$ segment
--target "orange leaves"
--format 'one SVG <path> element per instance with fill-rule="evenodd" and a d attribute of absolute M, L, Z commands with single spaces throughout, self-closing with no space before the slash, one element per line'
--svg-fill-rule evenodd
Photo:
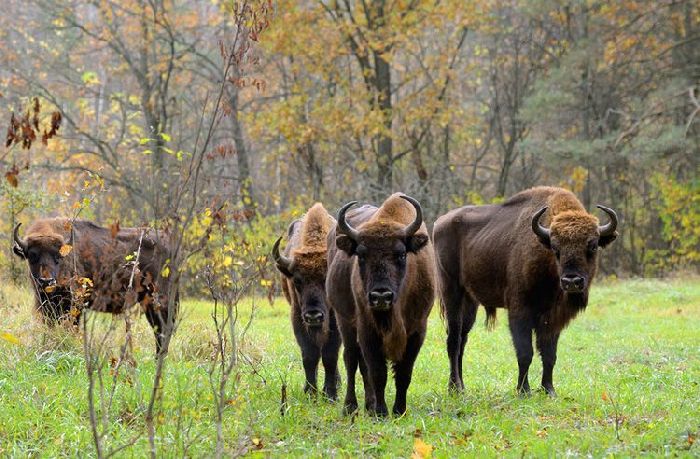
<path fill-rule="evenodd" d="M 16 188 L 18 185 L 18 178 L 19 170 L 16 165 L 14 165 L 5 173 L 5 177 L 8 182 L 12 187 Z"/>
<path fill-rule="evenodd" d="M 62 121 L 62 116 L 59 111 L 52 112 L 49 124 L 48 131 L 45 127 L 42 134 L 40 127 L 40 117 L 41 105 L 39 99 L 35 96 L 31 107 L 22 118 L 17 118 L 12 111 L 7 131 L 5 146 L 9 147 L 13 145 L 21 144 L 22 148 L 27 150 L 31 148 L 32 144 L 37 138 L 41 132 L 41 142 L 47 146 L 48 140 L 56 136 Z"/>
<path fill-rule="evenodd" d="M 60 253 L 61 257 L 66 257 L 72 250 L 72 246 L 67 244 L 63 244 L 59 250 L 59 255 Z"/>
<path fill-rule="evenodd" d="M 426 443 L 420 438 L 415 438 L 414 440 L 413 451 L 411 455 L 411 459 L 422 459 L 431 458 L 434 447 L 431 445 Z"/>

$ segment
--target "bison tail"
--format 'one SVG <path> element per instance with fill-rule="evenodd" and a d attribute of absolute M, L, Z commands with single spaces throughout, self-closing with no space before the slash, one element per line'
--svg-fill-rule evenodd
<path fill-rule="evenodd" d="M 486 313 L 486 317 L 485 326 L 488 331 L 492 331 L 495 327 L 496 323 L 496 319 L 497 313 L 496 308 L 490 307 L 485 307 Z"/>

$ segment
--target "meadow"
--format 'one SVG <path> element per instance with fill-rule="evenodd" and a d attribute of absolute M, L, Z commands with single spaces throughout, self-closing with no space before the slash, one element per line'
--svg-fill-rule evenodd
<path fill-rule="evenodd" d="M 240 307 L 244 316 L 256 305 L 252 324 L 240 345 L 241 358 L 230 388 L 224 420 L 227 454 L 307 457 L 348 456 L 424 457 L 431 449 L 433 457 L 536 456 L 699 456 L 700 446 L 695 441 L 700 431 L 700 278 L 632 280 L 599 282 L 593 286 L 590 304 L 562 335 L 554 378 L 559 398 L 549 398 L 540 390 L 525 398 L 515 394 L 517 364 L 502 310 L 495 331 L 485 331 L 483 309 L 470 336 L 464 362 L 466 391 L 456 396 L 447 393 L 448 368 L 444 327 L 436 306 L 432 312 L 426 342 L 418 358 L 408 396 L 408 413 L 403 417 L 377 420 L 361 411 L 354 416 L 342 416 L 340 403 L 310 398 L 303 393 L 303 371 L 284 300 L 249 299 Z M 32 297 L 27 290 L 5 283 L 0 294 L 0 372 L 0 457 L 95 456 L 87 407 L 87 382 L 80 334 L 66 329 L 48 330 L 32 316 Z M 211 456 L 214 447 L 215 417 L 209 378 L 214 338 L 210 303 L 184 300 L 181 325 L 171 345 L 158 420 L 158 455 L 162 457 Z M 142 316 L 136 327 L 135 362 L 130 377 L 118 377 L 105 443 L 108 450 L 134 439 L 134 444 L 118 452 L 116 457 L 144 457 L 148 443 L 143 431 L 143 398 L 154 369 L 153 344 L 150 328 Z M 123 326 L 117 318 L 110 341 L 115 353 L 123 337 Z M 538 387 L 542 366 L 536 357 L 529 375 L 532 387 Z M 390 379 L 387 402 L 393 403 L 393 383 Z M 344 381 L 340 393 L 344 394 L 345 376 L 342 358 L 339 364 Z M 105 330 L 112 320 L 109 316 L 101 317 Z M 283 404 L 282 387 L 287 387 Z"/>

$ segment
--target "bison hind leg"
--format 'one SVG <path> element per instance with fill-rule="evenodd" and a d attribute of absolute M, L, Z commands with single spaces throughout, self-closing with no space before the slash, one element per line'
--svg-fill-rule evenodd
<path fill-rule="evenodd" d="M 468 338 L 468 334 L 471 330 L 475 321 L 478 304 L 471 296 L 460 288 L 459 290 L 443 296 L 443 300 L 445 304 L 445 314 L 447 321 L 447 348 L 450 365 L 450 370 L 449 389 L 452 391 L 460 392 L 464 389 L 463 376 L 463 360 L 464 352 Z"/>

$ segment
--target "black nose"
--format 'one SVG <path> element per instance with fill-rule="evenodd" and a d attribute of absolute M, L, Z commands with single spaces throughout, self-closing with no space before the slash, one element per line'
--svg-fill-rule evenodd
<path fill-rule="evenodd" d="M 563 290 L 567 292 L 579 292 L 583 291 L 585 282 L 583 278 L 579 276 L 572 274 L 568 274 L 561 277 L 560 282 Z"/>
<path fill-rule="evenodd" d="M 54 277 L 48 278 L 41 277 L 37 279 L 37 280 L 40 285 L 40 286 L 44 287 L 54 285 L 56 281 Z"/>
<path fill-rule="evenodd" d="M 306 311 L 303 315 L 304 322 L 310 325 L 314 325 L 321 324 L 324 319 L 324 313 L 319 310 L 314 310 L 310 311 Z"/>
<path fill-rule="evenodd" d="M 369 294 L 369 301 L 371 307 L 377 307 L 381 309 L 385 309 L 392 304 L 394 298 L 394 294 L 390 289 L 383 288 L 373 290 Z"/>

